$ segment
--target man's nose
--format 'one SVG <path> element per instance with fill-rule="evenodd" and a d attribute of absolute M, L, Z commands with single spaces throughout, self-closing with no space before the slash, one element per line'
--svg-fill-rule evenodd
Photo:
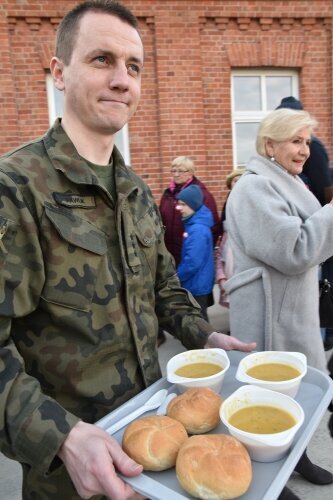
<path fill-rule="evenodd" d="M 125 63 L 123 62 L 116 62 L 118 63 L 113 66 L 112 71 L 110 76 L 110 80 L 109 84 L 111 88 L 119 88 L 123 90 L 129 89 L 128 88 L 129 84 L 129 80 L 128 69 Z"/>

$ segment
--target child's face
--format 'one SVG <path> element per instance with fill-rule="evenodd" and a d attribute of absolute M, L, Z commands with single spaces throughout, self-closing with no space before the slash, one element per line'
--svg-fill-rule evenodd
<path fill-rule="evenodd" d="M 176 207 L 177 210 L 179 210 L 182 216 L 182 218 L 192 215 L 194 212 L 194 210 L 182 201 L 178 200 Z"/>

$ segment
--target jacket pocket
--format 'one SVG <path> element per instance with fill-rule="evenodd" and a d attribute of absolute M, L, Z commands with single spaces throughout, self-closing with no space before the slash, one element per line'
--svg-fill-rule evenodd
<path fill-rule="evenodd" d="M 163 237 L 161 225 L 157 223 L 155 218 L 151 216 L 148 212 L 144 217 L 137 221 L 135 230 L 138 247 L 140 254 L 144 256 L 143 260 L 144 266 L 148 266 L 153 276 L 155 276 L 156 272 L 158 251 L 157 250 L 157 243 L 159 237 Z"/>
<path fill-rule="evenodd" d="M 88 221 L 73 213 L 71 209 L 55 206 L 47 203 L 42 221 L 42 235 L 41 239 L 45 257 L 45 284 L 41 297 L 48 302 L 53 302 L 66 307 L 88 311 L 96 288 L 96 282 L 103 257 L 107 250 L 106 236 L 101 230 Z"/>
<path fill-rule="evenodd" d="M 234 275 L 225 283 L 225 289 L 230 299 L 230 320 L 231 330 L 236 337 L 244 338 L 244 331 L 249 333 L 249 341 L 256 340 L 258 350 L 264 349 L 269 351 L 272 347 L 272 299 L 271 282 L 269 274 L 265 268 L 261 267 L 256 267 L 244 271 Z"/>
<path fill-rule="evenodd" d="M 257 268 L 252 268 L 241 272 L 232 276 L 229 280 L 226 281 L 224 287 L 227 293 L 230 294 L 239 288 L 250 284 L 258 280 L 261 280 L 263 275 L 264 271 L 262 267 L 255 267 Z"/>

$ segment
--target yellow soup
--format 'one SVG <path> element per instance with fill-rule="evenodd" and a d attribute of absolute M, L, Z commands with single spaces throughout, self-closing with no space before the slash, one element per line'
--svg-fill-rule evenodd
<path fill-rule="evenodd" d="M 230 424 L 239 429 L 247 432 L 259 434 L 272 434 L 284 431 L 292 427 L 297 423 L 293 416 L 286 411 L 276 407 L 266 406 L 257 406 L 251 406 L 243 408 L 234 413 L 229 419 Z"/>
<path fill-rule="evenodd" d="M 283 381 L 290 380 L 299 376 L 301 373 L 299 370 L 290 365 L 281 363 L 265 363 L 254 366 L 246 371 L 248 375 L 254 378 L 267 381 Z"/>
<path fill-rule="evenodd" d="M 198 378 L 207 377 L 218 373 L 223 370 L 223 366 L 216 364 L 205 362 L 196 362 L 198 363 L 193 363 L 185 365 L 179 368 L 175 372 L 175 374 L 182 377 L 191 378 Z"/>

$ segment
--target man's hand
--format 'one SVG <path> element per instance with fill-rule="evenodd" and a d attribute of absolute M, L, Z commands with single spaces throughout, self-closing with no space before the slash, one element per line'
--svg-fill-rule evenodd
<path fill-rule="evenodd" d="M 138 475 L 142 472 L 143 468 L 124 453 L 117 441 L 101 429 L 91 424 L 79 422 L 70 432 L 59 451 L 58 455 L 63 462 L 69 474 L 80 497 L 88 499 L 94 495 L 106 495 L 109 499 L 116 500 L 141 499 L 145 498 L 140 495 L 135 493 L 130 486 L 126 484 L 116 475 L 116 469 L 122 474 L 129 477 Z"/>
<path fill-rule="evenodd" d="M 207 342 L 204 347 L 207 348 L 220 348 L 226 350 L 237 350 L 247 352 L 253 351 L 256 347 L 256 342 L 250 343 L 245 343 L 239 340 L 235 337 L 216 332 L 212 332 L 208 338 Z"/>

